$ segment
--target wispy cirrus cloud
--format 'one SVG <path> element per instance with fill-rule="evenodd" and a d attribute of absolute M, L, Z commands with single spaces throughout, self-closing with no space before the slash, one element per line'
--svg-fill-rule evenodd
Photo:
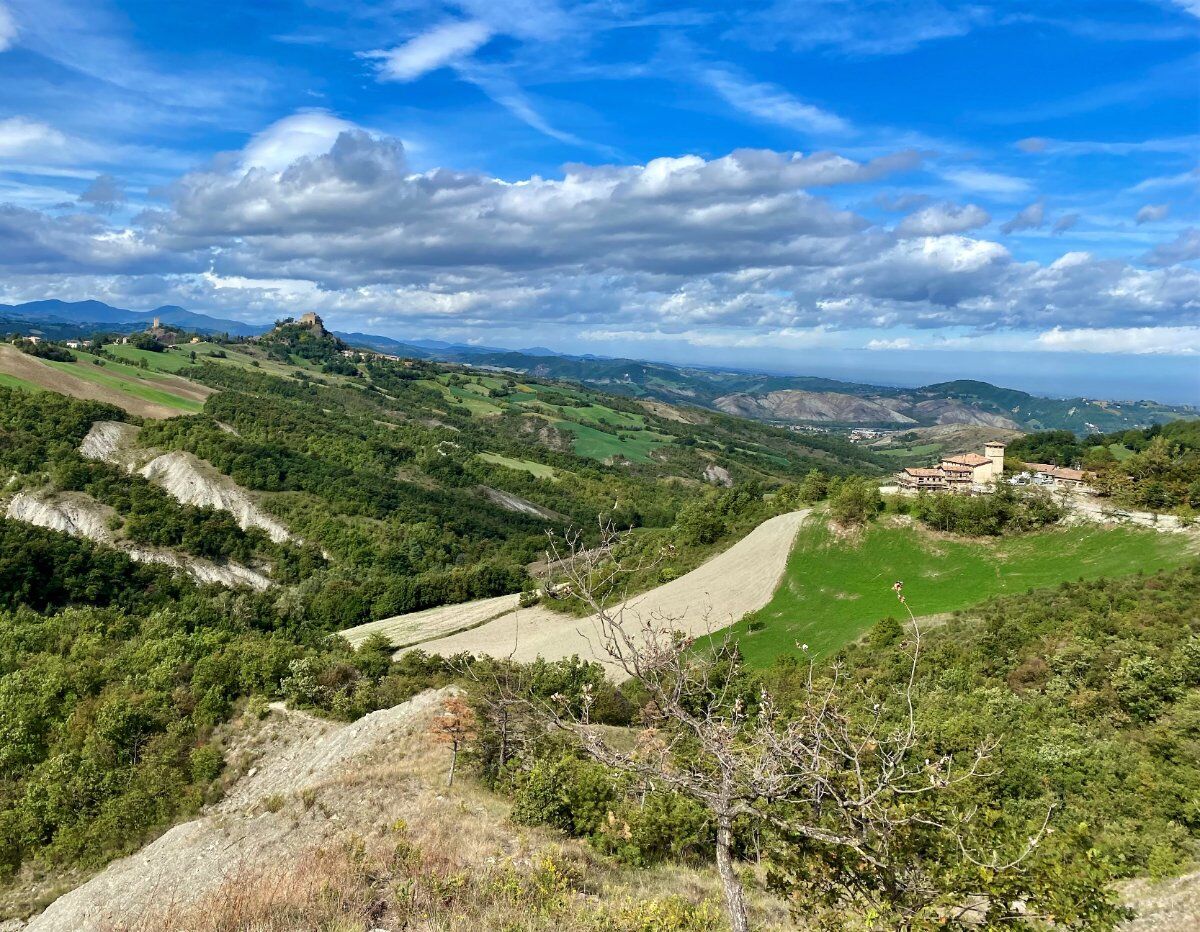
<path fill-rule="evenodd" d="M 728 68 L 712 67 L 701 70 L 702 78 L 719 96 L 736 109 L 759 120 L 807 132 L 843 134 L 851 130 L 850 124 L 839 116 L 814 105 L 801 100 L 786 90 L 771 83 L 754 81 Z"/>
<path fill-rule="evenodd" d="M 491 39 L 494 33 L 491 27 L 479 20 L 460 20 L 443 23 L 390 50 L 365 53 L 364 57 L 377 60 L 378 73 L 383 80 L 412 81 L 431 71 L 441 68 L 474 52 Z"/>
<path fill-rule="evenodd" d="M 0 2 L 0 53 L 14 46 L 18 31 L 16 21 L 12 13 L 4 3 Z"/>

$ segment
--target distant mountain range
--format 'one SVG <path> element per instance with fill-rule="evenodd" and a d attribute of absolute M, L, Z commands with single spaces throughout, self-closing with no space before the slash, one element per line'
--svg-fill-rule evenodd
<path fill-rule="evenodd" d="M 872 426 L 893 428 L 954 424 L 1025 430 L 1065 429 L 1080 434 L 1136 428 L 1178 418 L 1200 416 L 1197 408 L 1146 401 L 1118 402 L 1082 398 L 1050 399 L 973 380 L 950 381 L 916 388 L 896 388 L 817 377 L 787 376 L 583 355 L 565 355 L 539 345 L 522 350 L 422 339 L 407 341 L 372 334 L 334 331 L 334 335 L 351 345 L 393 355 L 509 370 L 536 376 L 574 381 L 605 391 L 677 404 L 689 404 L 783 425 Z M 51 339 L 87 336 L 97 330 L 128 332 L 145 328 L 152 319 L 200 333 L 248 337 L 266 333 L 272 326 L 217 318 L 171 305 L 144 312 L 116 308 L 98 301 L 67 302 L 50 300 L 0 306 L 0 332 L 39 333 Z"/>
<path fill-rule="evenodd" d="M 48 336 L 54 331 L 70 331 L 69 336 L 85 337 L 98 330 L 124 332 L 145 329 L 156 316 L 165 324 L 204 334 L 228 334 L 232 336 L 251 336 L 264 332 L 270 326 L 249 324 L 244 322 L 217 318 L 175 306 L 164 306 L 148 311 L 136 311 L 114 307 L 99 301 L 68 302 L 57 300 L 44 300 L 15 305 L 0 305 L 0 332 L 45 330 Z"/>

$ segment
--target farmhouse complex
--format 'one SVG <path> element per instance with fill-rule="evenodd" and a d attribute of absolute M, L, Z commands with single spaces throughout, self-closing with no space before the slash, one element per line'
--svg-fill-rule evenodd
<path fill-rule="evenodd" d="M 910 467 L 903 470 L 898 477 L 899 484 L 905 488 L 917 490 L 946 491 L 969 491 L 973 488 L 997 482 L 1003 474 L 1004 464 L 1005 444 L 998 442 L 985 443 L 984 454 L 968 453 L 946 457 L 935 467 Z"/>

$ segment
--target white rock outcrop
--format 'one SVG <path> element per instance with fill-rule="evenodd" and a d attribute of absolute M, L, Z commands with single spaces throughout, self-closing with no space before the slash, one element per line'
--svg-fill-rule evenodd
<path fill-rule="evenodd" d="M 243 488 L 192 454 L 181 452 L 161 453 L 157 450 L 137 448 L 137 439 L 140 428 L 119 422 L 97 420 L 81 443 L 80 452 L 83 457 L 110 463 L 131 473 L 135 472 L 161 487 L 180 503 L 229 511 L 244 530 L 252 527 L 262 529 L 277 544 L 294 538 L 283 524 L 260 509 Z"/>
<path fill-rule="evenodd" d="M 140 430 L 137 426 L 120 422 L 108 421 L 96 421 L 82 441 L 78 452 L 85 458 L 106 462 L 131 471 L 135 468 L 137 460 L 136 440 Z"/>
<path fill-rule="evenodd" d="M 291 540 L 292 535 L 280 522 L 263 512 L 250 498 L 246 492 L 229 478 L 217 472 L 189 453 L 171 452 L 157 456 L 139 470 L 139 474 L 158 485 L 182 503 L 229 511 L 242 529 L 261 528 L 276 544 Z"/>
<path fill-rule="evenodd" d="M 36 492 L 22 491 L 13 497 L 6 510 L 6 518 L 105 544 L 112 544 L 114 536 L 110 528 L 110 521 L 113 515 L 112 510 L 85 496 L 61 496 L 52 498 Z"/>
<path fill-rule="evenodd" d="M 236 563 L 218 564 L 205 559 L 165 549 L 147 547 L 117 539 L 112 530 L 113 509 L 81 493 L 66 493 L 55 495 L 37 492 L 23 491 L 14 496 L 5 510 L 7 518 L 84 539 L 120 550 L 136 562 L 166 565 L 187 573 L 200 582 L 218 584 L 234 588 L 241 586 L 264 590 L 272 584 L 266 575 Z"/>

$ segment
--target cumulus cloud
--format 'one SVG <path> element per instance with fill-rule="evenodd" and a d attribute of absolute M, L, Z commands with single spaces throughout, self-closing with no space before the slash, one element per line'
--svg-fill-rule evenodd
<path fill-rule="evenodd" d="M 328 152 L 342 132 L 359 129 L 355 124 L 337 117 L 325 110 L 314 109 L 300 112 L 279 120 L 254 136 L 242 151 L 240 162 L 244 168 L 260 168 L 273 172 L 280 171 L 302 158 L 319 156 Z"/>
<path fill-rule="evenodd" d="M 421 34 L 393 50 L 368 53 L 368 57 L 378 59 L 379 75 L 386 79 L 407 82 L 469 55 L 489 41 L 493 34 L 492 27 L 479 20 L 450 21 Z"/>
<path fill-rule="evenodd" d="M 967 232 L 986 218 L 975 205 L 940 204 L 904 219 L 913 236 L 884 229 L 827 198 L 829 190 L 908 170 L 921 161 L 913 152 L 898 152 L 863 161 L 836 154 L 738 150 L 716 159 L 689 155 L 634 164 L 567 165 L 559 176 L 512 180 L 447 169 L 414 172 L 399 139 L 343 128 L 324 152 L 318 140 L 341 126 L 334 117 L 306 114 L 304 120 L 266 129 L 240 154 L 178 179 L 167 191 L 168 202 L 128 226 L 114 225 L 92 212 L 61 216 L 14 208 L 0 210 L 0 281 L 40 275 L 57 291 L 87 280 L 106 297 L 121 289 L 155 295 L 155 300 L 268 318 L 297 304 L 367 326 L 466 326 L 550 327 L 617 332 L 720 333 L 722 340 L 754 341 L 863 327 L 1027 329 L 1183 325 L 1200 313 L 1200 272 L 1185 266 L 1149 269 L 1071 252 L 1049 265 L 1016 260 L 1002 244 Z"/>
<path fill-rule="evenodd" d="M 1159 245 L 1142 257 L 1144 262 L 1152 266 L 1165 267 L 1194 260 L 1200 259 L 1200 228 L 1190 227 L 1180 232 L 1174 241 Z"/>
<path fill-rule="evenodd" d="M 1170 211 L 1170 205 L 1165 203 L 1156 205 L 1145 205 L 1137 211 L 1136 218 L 1136 223 L 1139 225 L 1150 222 L 1158 222 L 1166 219 Z"/>
<path fill-rule="evenodd" d="M 1001 226 L 1002 233 L 1009 234 L 1025 230 L 1039 228 L 1043 226 L 1045 219 L 1045 205 L 1043 201 L 1039 200 L 1021 210 L 1008 221 Z"/>
<path fill-rule="evenodd" d="M 87 188 L 79 195 L 79 201 L 105 212 L 111 212 L 126 199 L 124 183 L 119 179 L 110 174 L 102 174 L 97 176 Z"/>
<path fill-rule="evenodd" d="M 11 12 L 5 4 L 0 1 L 0 53 L 12 47 L 15 42 L 18 32 L 16 21 Z"/>
<path fill-rule="evenodd" d="M 1103 328 L 1064 329 L 1058 326 L 1036 337 L 1036 348 L 1053 351 L 1098 353 L 1170 355 L 1189 355 L 1200 354 L 1200 326 L 1181 326 L 1177 327 Z"/>
<path fill-rule="evenodd" d="M 840 117 L 799 99 L 777 85 L 749 80 L 727 69 L 713 68 L 703 72 L 703 79 L 730 105 L 760 120 L 808 132 L 821 133 L 844 133 L 850 129 L 849 124 Z"/>
<path fill-rule="evenodd" d="M 960 233 L 981 227 L 990 222 L 990 216 L 986 210 L 974 204 L 960 205 L 946 203 L 932 205 L 909 215 L 903 219 L 896 229 L 900 236 L 937 236 L 953 233 Z"/>

